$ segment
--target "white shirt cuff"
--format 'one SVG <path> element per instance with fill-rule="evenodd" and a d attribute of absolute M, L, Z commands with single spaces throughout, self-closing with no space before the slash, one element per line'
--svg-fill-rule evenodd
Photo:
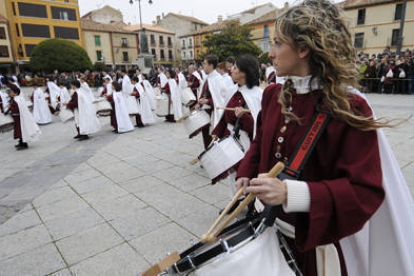
<path fill-rule="evenodd" d="M 283 208 L 286 213 L 299 212 L 309 212 L 310 208 L 310 193 L 309 188 L 307 183 L 303 181 L 291 180 L 286 180 L 282 181 L 286 184 L 287 190 L 287 198 L 286 203 L 283 204 Z"/>

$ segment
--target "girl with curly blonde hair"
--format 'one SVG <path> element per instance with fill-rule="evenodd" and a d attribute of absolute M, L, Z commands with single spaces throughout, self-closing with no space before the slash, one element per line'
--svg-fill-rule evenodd
<path fill-rule="evenodd" d="M 384 201 L 386 190 L 389 201 L 388 189 L 384 189 L 385 178 L 382 167 L 389 159 L 380 157 L 380 128 L 390 126 L 388 122 L 374 119 L 372 111 L 365 99 L 357 90 L 358 75 L 352 38 L 345 21 L 337 7 L 327 0 L 305 0 L 304 2 L 289 9 L 276 19 L 274 42 L 270 55 L 278 77 L 286 77 L 286 83 L 269 85 L 263 94 L 262 109 L 258 119 L 257 132 L 249 150 L 240 165 L 237 176 L 237 186 L 244 189 L 245 193 L 255 193 L 262 204 L 283 206 L 277 215 L 276 224 L 292 250 L 299 269 L 305 276 L 328 275 L 391 275 L 387 274 L 371 274 L 354 264 L 346 266 L 344 249 L 340 244 L 344 238 L 356 235 L 371 219 Z M 288 164 L 302 138 L 308 131 L 312 119 L 321 106 L 330 115 L 331 119 L 318 141 L 300 175 L 293 179 L 267 178 L 265 174 L 278 162 Z M 393 183 L 409 194 L 402 177 Z M 408 204 L 407 210 L 412 210 L 412 200 L 402 200 Z M 384 261 L 378 266 L 386 271 L 387 267 Z M 366 264 L 367 271 L 373 268 Z M 407 198 L 403 191 L 400 196 Z"/>

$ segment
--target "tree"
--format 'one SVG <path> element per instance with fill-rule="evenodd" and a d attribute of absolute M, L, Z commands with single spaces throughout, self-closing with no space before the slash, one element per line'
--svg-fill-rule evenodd
<path fill-rule="evenodd" d="M 88 69 L 92 69 L 92 63 L 84 49 L 72 41 L 61 39 L 49 39 L 38 44 L 32 51 L 30 62 L 30 67 L 32 71 L 42 71 L 46 73 L 54 72 L 54 70 L 63 71 L 83 71 Z"/>
<path fill-rule="evenodd" d="M 225 28 L 218 34 L 207 35 L 205 40 L 203 44 L 208 50 L 202 57 L 203 59 L 206 54 L 214 54 L 218 56 L 220 61 L 224 61 L 229 56 L 237 57 L 244 54 L 250 54 L 257 57 L 262 53 L 261 49 L 249 39 L 251 31 L 251 27 L 244 25 L 238 25 L 229 25 Z"/>
<path fill-rule="evenodd" d="M 269 63 L 271 64 L 273 63 L 272 59 L 269 58 L 269 54 L 270 53 L 266 52 L 264 53 L 261 55 L 260 55 L 259 59 L 259 63 L 261 64 L 265 64 Z"/>

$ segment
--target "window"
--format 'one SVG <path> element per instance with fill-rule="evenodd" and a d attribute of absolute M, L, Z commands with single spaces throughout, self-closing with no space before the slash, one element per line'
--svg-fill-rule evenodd
<path fill-rule="evenodd" d="M 127 47 L 128 45 L 128 43 L 127 38 L 121 38 L 122 47 Z"/>
<path fill-rule="evenodd" d="M 44 38 L 48 38 L 52 37 L 50 35 L 49 26 L 45 25 L 24 24 L 21 24 L 22 32 L 23 36 L 26 37 L 33 37 Z"/>
<path fill-rule="evenodd" d="M 20 33 L 19 26 L 17 23 L 15 24 L 17 37 L 20 37 Z"/>
<path fill-rule="evenodd" d="M 100 47 L 101 45 L 101 43 L 100 36 L 95 36 L 95 46 Z"/>
<path fill-rule="evenodd" d="M 98 61 L 101 61 L 102 59 L 102 51 L 96 51 L 96 56 Z"/>
<path fill-rule="evenodd" d="M 30 57 L 33 50 L 36 46 L 36 44 L 25 44 L 25 49 L 27 58 L 28 57 Z"/>
<path fill-rule="evenodd" d="M 23 49 L 21 44 L 19 44 L 18 51 L 19 56 L 23 56 Z"/>
<path fill-rule="evenodd" d="M 172 46 L 172 42 L 171 37 L 168 37 L 168 46 Z"/>
<path fill-rule="evenodd" d="M 20 2 L 18 4 L 19 15 L 22 16 L 30 17 L 43 18 L 47 18 L 46 6 L 44 5 L 39 5 L 26 3 Z"/>
<path fill-rule="evenodd" d="M 156 50 L 154 49 L 152 49 L 151 52 L 154 57 L 154 59 L 158 58 L 156 56 Z"/>
<path fill-rule="evenodd" d="M 357 48 L 361 48 L 363 47 L 364 33 L 356 33 L 355 36 L 354 47 Z"/>
<path fill-rule="evenodd" d="M 168 54 L 169 52 L 169 60 L 173 60 L 173 55 L 172 50 L 169 50 Z"/>
<path fill-rule="evenodd" d="M 123 55 L 123 60 L 124 62 L 128 62 L 129 60 L 128 52 L 124 52 L 122 53 Z"/>
<path fill-rule="evenodd" d="M 184 50 L 183 55 L 183 57 L 186 58 L 186 52 Z"/>
<path fill-rule="evenodd" d="M 403 4 L 397 4 L 396 7 L 395 12 L 395 16 L 394 20 L 401 20 L 402 16 L 402 14 Z"/>
<path fill-rule="evenodd" d="M 366 24 L 365 23 L 366 9 L 360 9 L 362 10 L 358 10 L 357 26 L 358 25 Z"/>
<path fill-rule="evenodd" d="M 0 46 L 0 57 L 5 58 L 9 57 L 9 53 L 8 48 L 7 46 Z"/>
<path fill-rule="evenodd" d="M 156 42 L 155 41 L 155 37 L 152 33 L 150 36 L 151 40 L 151 45 L 155 46 Z"/>
<path fill-rule="evenodd" d="M 79 40 L 79 33 L 77 28 L 59 27 L 55 26 L 54 29 L 56 39 L 57 38 L 70 39 L 75 40 Z"/>
<path fill-rule="evenodd" d="M 268 25 L 264 25 L 264 38 L 268 38 L 269 36 L 269 26 Z"/>
<path fill-rule="evenodd" d="M 1 27 L 0 28 L 0 39 L 6 39 L 6 35 L 5 28 Z"/>
<path fill-rule="evenodd" d="M 77 21 L 76 12 L 76 10 L 67 8 L 55 7 L 52 6 L 51 9 L 52 14 L 52 18 L 58 20 L 73 21 Z"/>
<path fill-rule="evenodd" d="M 184 39 L 183 41 L 182 39 L 182 49 L 185 49 L 185 44 L 186 44 Z"/>
<path fill-rule="evenodd" d="M 392 34 L 391 45 L 393 46 L 398 44 L 399 36 L 399 29 L 394 29 L 392 30 Z"/>
<path fill-rule="evenodd" d="M 193 58 L 193 51 L 190 51 L 190 58 Z"/>
<path fill-rule="evenodd" d="M 163 61 L 165 59 L 164 50 L 160 50 L 160 57 Z"/>
<path fill-rule="evenodd" d="M 189 42 L 189 46 L 191 49 L 192 45 L 192 39 L 190 37 Z"/>
<path fill-rule="evenodd" d="M 164 41 L 163 36 L 160 36 L 159 39 L 160 46 L 163 46 L 164 45 Z"/>
<path fill-rule="evenodd" d="M 16 16 L 16 9 L 15 4 L 13 1 L 12 4 L 13 15 Z"/>

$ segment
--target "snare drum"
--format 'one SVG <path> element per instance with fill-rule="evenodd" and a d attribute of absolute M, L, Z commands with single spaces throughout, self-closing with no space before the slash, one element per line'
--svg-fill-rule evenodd
<path fill-rule="evenodd" d="M 207 276 L 214 275 L 230 275 L 249 276 L 253 275 L 268 276 L 295 276 L 295 274 L 289 266 L 280 248 L 280 245 L 276 231 L 273 227 L 268 227 L 264 224 L 264 220 L 261 215 L 255 215 L 254 217 L 241 220 L 226 228 L 217 238 L 218 242 L 204 244 L 200 243 L 196 244 L 180 254 L 181 259 L 160 275 L 164 276 L 187 275 Z"/>
<path fill-rule="evenodd" d="M 196 110 L 191 113 L 188 118 L 186 118 L 183 122 L 185 128 L 188 134 L 189 134 L 189 138 L 191 138 L 197 135 L 202 129 L 210 124 L 210 117 L 206 111 L 202 110 Z"/>
<path fill-rule="evenodd" d="M 3 132 L 8 131 L 12 129 L 13 129 L 14 122 L 13 118 L 9 115 L 4 115 L 4 114 L 0 112 L 0 131 Z"/>
<path fill-rule="evenodd" d="M 63 109 L 61 109 L 59 113 L 59 117 L 63 123 L 67 122 L 72 119 L 74 118 L 74 113 L 72 111 L 65 108 Z"/>
<path fill-rule="evenodd" d="M 195 103 L 196 102 L 196 98 L 194 94 L 191 89 L 192 88 L 187 88 L 180 91 L 180 95 L 182 104 L 186 106 L 189 106 Z"/>
<path fill-rule="evenodd" d="M 245 154 L 245 149 L 241 145 L 239 141 L 233 136 L 229 136 L 216 142 L 210 147 L 203 152 L 199 157 L 201 163 L 208 175 L 212 179 L 212 183 L 215 183 L 226 177 L 233 172 L 238 164 L 243 158 Z"/>
<path fill-rule="evenodd" d="M 108 116 L 110 116 L 112 109 L 112 107 L 110 103 L 105 99 L 100 99 L 95 103 L 96 105 L 96 111 L 98 115 L 103 117 Z"/>
<path fill-rule="evenodd" d="M 155 97 L 156 105 L 156 115 L 160 117 L 164 117 L 168 115 L 169 115 L 169 99 L 167 95 L 163 94 L 160 95 Z"/>

